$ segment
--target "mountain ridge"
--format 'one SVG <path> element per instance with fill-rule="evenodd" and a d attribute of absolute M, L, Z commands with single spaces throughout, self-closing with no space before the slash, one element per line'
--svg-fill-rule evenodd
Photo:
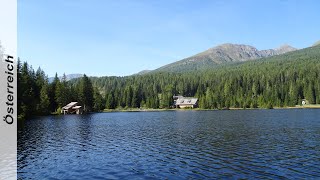
<path fill-rule="evenodd" d="M 320 40 L 319 40 L 312 45 L 312 46 L 316 46 L 320 45 Z"/>
<path fill-rule="evenodd" d="M 66 81 L 67 81 L 77 78 L 83 77 L 83 74 L 76 73 L 74 74 L 67 74 L 66 77 Z M 53 82 L 54 78 L 55 77 L 49 77 L 48 80 L 49 82 Z M 57 77 L 61 80 L 62 80 L 63 76 L 61 76 Z"/>
<path fill-rule="evenodd" d="M 154 70 L 141 70 L 143 71 L 139 71 L 138 73 L 132 74 L 135 75 L 143 75 L 148 73 Z"/>
<path fill-rule="evenodd" d="M 205 68 L 211 66 L 232 62 L 241 62 L 251 60 L 278 55 L 297 50 L 297 49 L 291 46 L 286 44 L 274 49 L 260 50 L 252 46 L 248 45 L 239 44 L 225 43 L 212 48 L 210 48 L 204 51 L 194 55 L 172 63 L 163 66 L 154 70 L 155 71 L 170 71 L 172 72 L 186 70 L 193 70 L 201 68 Z"/>

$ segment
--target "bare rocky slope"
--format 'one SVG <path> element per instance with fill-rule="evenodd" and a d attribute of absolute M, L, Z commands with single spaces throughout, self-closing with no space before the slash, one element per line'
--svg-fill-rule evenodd
<path fill-rule="evenodd" d="M 166 65 L 153 71 L 166 71 L 173 72 L 191 70 L 195 70 L 209 67 L 220 64 L 234 62 L 241 62 L 251 60 L 278 55 L 297 50 L 297 49 L 288 45 L 284 45 L 276 49 L 260 50 L 252 46 L 246 45 L 237 44 L 233 44 L 227 43 L 228 44 L 223 44 L 207 50 L 198 54 L 167 65 Z"/>

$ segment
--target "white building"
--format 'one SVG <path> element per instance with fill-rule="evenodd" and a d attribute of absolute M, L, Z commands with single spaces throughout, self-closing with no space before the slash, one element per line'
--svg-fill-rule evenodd
<path fill-rule="evenodd" d="M 174 107 L 177 108 L 194 108 L 198 107 L 198 98 L 189 97 L 177 96 L 173 96 L 174 102 Z"/>

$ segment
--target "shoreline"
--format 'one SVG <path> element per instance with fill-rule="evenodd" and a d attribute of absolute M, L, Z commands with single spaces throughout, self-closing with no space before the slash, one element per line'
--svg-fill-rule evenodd
<path fill-rule="evenodd" d="M 152 112 L 171 111 L 209 111 L 228 110 L 265 110 L 269 108 L 237 108 L 219 109 L 208 109 L 196 108 L 178 109 L 177 108 L 173 109 L 148 109 L 134 108 L 131 108 L 127 109 L 105 109 L 102 111 L 100 112 Z M 307 105 L 303 106 L 287 107 L 274 107 L 271 109 L 320 109 L 320 105 Z"/>
<path fill-rule="evenodd" d="M 95 112 L 89 112 L 92 113 L 103 113 L 122 112 L 156 112 L 175 111 L 214 111 L 239 110 L 268 110 L 268 108 L 238 108 L 218 109 L 207 109 L 195 108 L 177 109 L 178 108 L 172 109 L 147 109 L 133 108 L 129 108 L 127 109 L 104 109 L 103 111 Z M 320 109 L 320 104 L 315 104 L 317 105 L 310 105 L 300 106 L 298 105 L 294 107 L 274 107 L 271 109 L 270 110 L 274 109 L 275 110 L 279 110 L 284 109 L 282 110 L 289 109 Z M 52 116 L 61 116 L 64 114 L 53 113 L 51 113 L 47 115 L 39 115 L 33 117 Z M 20 122 L 26 120 L 26 119 L 20 117 L 20 119 L 18 116 L 18 122 Z"/>

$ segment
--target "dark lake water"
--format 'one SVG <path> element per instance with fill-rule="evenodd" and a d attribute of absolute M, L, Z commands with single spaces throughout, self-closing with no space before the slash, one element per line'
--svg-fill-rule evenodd
<path fill-rule="evenodd" d="M 219 179 L 223 178 L 230 179 L 246 178 L 255 179 L 276 179 L 280 178 L 299 179 L 320 179 L 320 109 L 293 109 L 291 110 L 242 110 L 220 111 L 185 111 L 101 113 L 86 115 L 74 115 L 42 117 L 27 121 L 21 124 L 18 130 L 18 179 L 24 179 L 163 179 Z"/>

